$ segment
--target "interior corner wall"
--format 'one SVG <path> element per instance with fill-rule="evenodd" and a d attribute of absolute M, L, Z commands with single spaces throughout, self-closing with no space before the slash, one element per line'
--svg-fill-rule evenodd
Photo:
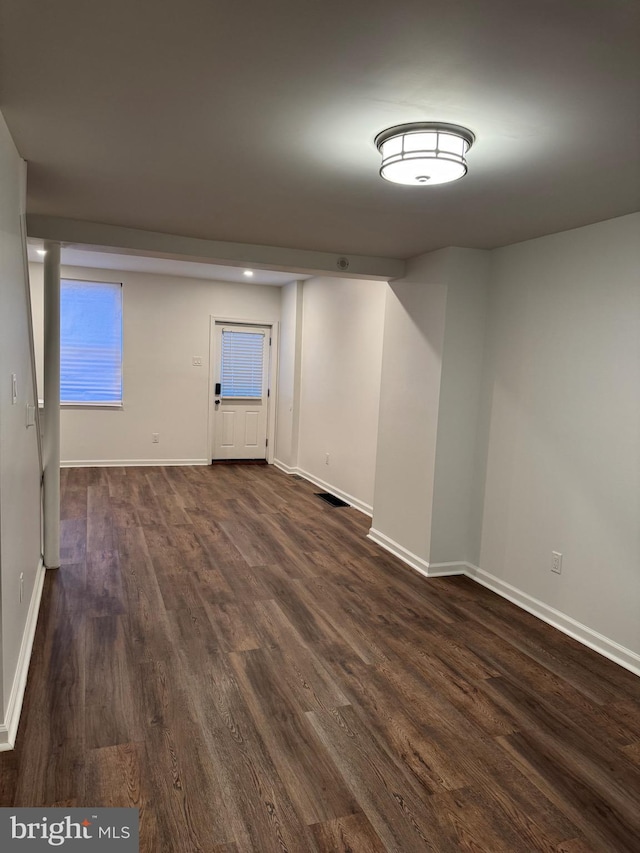
<path fill-rule="evenodd" d="M 299 409 L 301 360 L 302 314 L 302 282 L 295 281 L 286 284 L 280 288 L 281 297 L 280 312 L 280 347 L 278 367 L 278 389 L 275 448 L 275 461 L 287 470 L 297 468 L 298 462 Z"/>
<path fill-rule="evenodd" d="M 447 250 L 448 267 L 446 309 L 438 415 L 429 555 L 429 564 L 471 563 L 477 565 L 479 558 L 479 540 L 473 524 L 473 493 L 478 424 L 480 402 L 490 263 L 491 253 L 485 250 L 452 248 Z"/>
<path fill-rule="evenodd" d="M 640 653 L 640 213 L 608 221 L 493 251 L 487 334 L 487 350 L 477 462 L 482 484 L 475 501 L 482 503 L 480 569 L 639 655 Z M 563 553 L 562 574 L 551 573 L 551 551 Z"/>
<path fill-rule="evenodd" d="M 386 282 L 320 277 L 303 282 L 302 355 L 298 465 L 302 473 L 309 475 L 364 511 L 370 512 L 373 502 L 385 301 Z"/>
<path fill-rule="evenodd" d="M 123 282 L 123 409 L 63 408 L 61 412 L 61 458 L 63 463 L 96 464 L 204 464 L 211 460 L 208 430 L 209 400 L 209 340 L 211 315 L 227 319 L 278 322 L 280 315 L 280 288 L 275 287 L 99 269 L 62 267 L 61 278 Z M 33 299 L 36 348 L 40 354 L 42 345 L 43 265 L 30 264 L 30 273 Z M 191 364 L 193 356 L 202 358 L 202 367 Z M 152 443 L 152 433 L 159 433 L 159 444 Z"/>
<path fill-rule="evenodd" d="M 28 666 L 30 645 L 29 634 L 37 616 L 38 584 L 41 579 L 40 468 L 36 428 L 27 426 L 27 406 L 35 406 L 36 401 L 33 381 L 29 307 L 20 216 L 24 213 L 24 165 L 14 145 L 4 120 L 0 114 L 0 278 L 0 583 L 1 605 L 1 691 L 0 748 L 11 745 L 10 731 L 6 729 L 8 717 L 14 715 L 7 725 L 15 727 Z M 12 374 L 15 374 L 17 397 L 12 400 Z"/>
<path fill-rule="evenodd" d="M 384 331 L 372 538 L 390 545 L 394 552 L 406 556 L 426 569 L 429 559 L 438 418 L 444 339 L 450 250 L 442 250 L 414 258 L 408 262 L 406 276 L 390 283 L 387 293 Z"/>

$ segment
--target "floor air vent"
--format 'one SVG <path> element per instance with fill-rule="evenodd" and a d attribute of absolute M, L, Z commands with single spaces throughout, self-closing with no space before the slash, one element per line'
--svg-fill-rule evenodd
<path fill-rule="evenodd" d="M 334 507 L 347 507 L 351 505 L 330 493 L 325 492 L 323 493 L 315 493 L 317 496 L 329 504 Z"/>

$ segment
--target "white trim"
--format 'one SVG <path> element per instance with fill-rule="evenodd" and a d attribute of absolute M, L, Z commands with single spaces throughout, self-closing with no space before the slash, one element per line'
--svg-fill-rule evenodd
<path fill-rule="evenodd" d="M 522 591 L 503 580 L 478 567 L 468 564 L 467 576 L 586 646 L 597 652 L 640 677 L 640 655 L 588 627 L 569 616 Z"/>
<path fill-rule="evenodd" d="M 205 466 L 210 464 L 210 460 L 206 459 L 168 459 L 159 458 L 155 459 L 131 459 L 109 460 L 64 460 L 60 462 L 62 468 L 81 467 L 111 467 L 182 466 Z"/>
<path fill-rule="evenodd" d="M 429 577 L 429 563 L 417 555 L 411 552 L 384 534 L 372 527 L 366 537 L 373 541 L 408 565 L 416 571 L 424 576 Z"/>
<path fill-rule="evenodd" d="M 109 402 L 69 401 L 60 401 L 60 409 L 91 409 L 124 410 L 123 400 L 115 402 Z"/>
<path fill-rule="evenodd" d="M 372 517 L 373 513 L 373 507 L 366 503 L 319 478 L 298 467 L 290 467 L 278 460 L 274 459 L 273 464 L 285 473 L 292 475 L 298 475 L 312 483 L 330 492 L 367 516 Z"/>
<path fill-rule="evenodd" d="M 298 474 L 298 468 L 289 466 L 274 457 L 273 465 L 285 473 L 291 475 Z"/>
<path fill-rule="evenodd" d="M 14 748 L 23 702 L 32 650 L 36 629 L 45 573 L 42 557 L 36 571 L 36 575 L 23 635 L 15 674 L 7 708 L 6 719 L 0 726 L 0 751 L 6 751 Z"/>
<path fill-rule="evenodd" d="M 455 561 L 451 562 L 431 563 L 429 565 L 429 577 L 442 576 L 447 576 L 466 575 L 470 566 L 472 565 L 464 561 Z"/>

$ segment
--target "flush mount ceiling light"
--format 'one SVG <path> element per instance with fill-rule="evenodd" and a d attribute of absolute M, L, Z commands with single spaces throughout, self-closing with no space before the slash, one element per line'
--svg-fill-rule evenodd
<path fill-rule="evenodd" d="M 456 180 L 464 176 L 467 171 L 465 156 L 475 140 L 474 134 L 469 130 L 458 125 L 436 122 L 416 122 L 394 126 L 383 131 L 376 136 L 375 143 L 382 157 L 380 174 L 384 179 L 395 183 L 426 186 L 444 183 Z"/>
<path fill-rule="evenodd" d="M 247 277 L 253 277 L 254 273 L 252 270 L 244 270 L 243 274 Z"/>

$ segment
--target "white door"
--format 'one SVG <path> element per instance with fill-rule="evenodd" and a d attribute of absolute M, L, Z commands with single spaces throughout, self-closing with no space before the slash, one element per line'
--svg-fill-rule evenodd
<path fill-rule="evenodd" d="M 246 459 L 265 459 L 267 443 L 268 385 L 271 331 L 268 327 L 216 323 L 214 330 L 213 409 L 213 460 Z"/>

